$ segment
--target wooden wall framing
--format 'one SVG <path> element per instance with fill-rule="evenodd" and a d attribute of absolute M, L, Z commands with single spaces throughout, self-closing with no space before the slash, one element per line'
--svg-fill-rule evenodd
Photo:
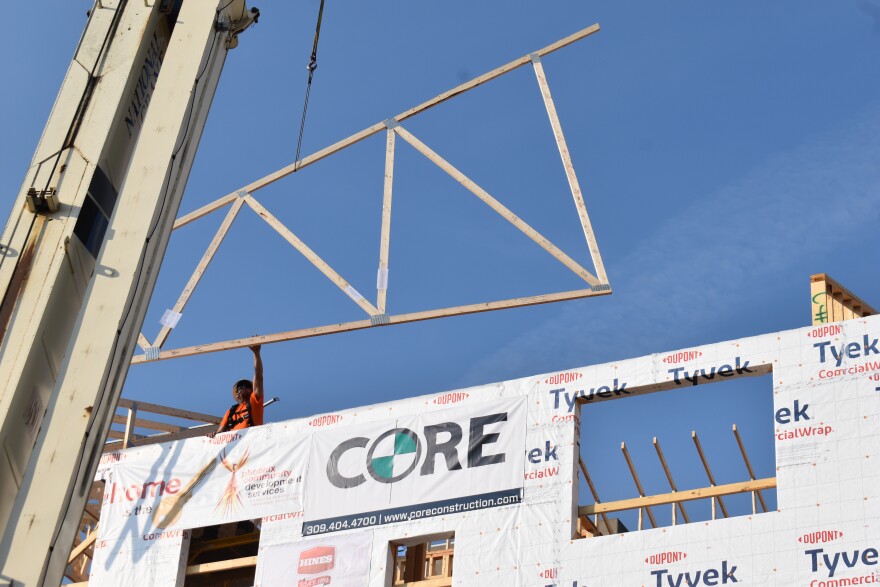
<path fill-rule="evenodd" d="M 173 328 L 164 325 L 152 342 L 141 333 L 137 342 L 144 352 L 131 359 L 133 364 L 222 351 L 257 344 L 265 344 L 381 326 L 610 294 L 611 290 L 581 190 L 541 61 L 542 57 L 598 32 L 599 25 L 595 24 L 525 56 L 519 58 L 447 91 L 392 118 L 373 125 L 311 155 L 290 164 L 177 219 L 173 225 L 175 230 L 230 205 L 225 218 L 171 310 L 178 314 L 182 313 L 235 219 L 245 205 L 260 217 L 366 313 L 366 319 L 167 350 L 163 349 Z M 398 136 L 449 175 L 586 283 L 583 289 L 393 315 L 387 314 L 390 239 L 395 146 Z M 400 124 L 406 120 L 467 91 L 528 64 L 533 67 L 596 275 L 582 266 Z M 387 138 L 376 302 L 372 303 L 278 219 L 253 196 L 256 191 L 384 130 Z"/>

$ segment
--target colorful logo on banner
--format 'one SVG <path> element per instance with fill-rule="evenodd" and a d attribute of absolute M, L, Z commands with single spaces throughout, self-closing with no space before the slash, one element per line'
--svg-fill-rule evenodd
<path fill-rule="evenodd" d="M 260 548 L 261 574 L 257 579 L 256 584 L 268 587 L 283 585 L 299 587 L 316 587 L 328 585 L 335 587 L 362 587 L 370 583 L 370 575 L 372 540 L 372 533 L 339 536 L 333 539 L 317 541 L 300 541 L 274 544 Z"/>
<path fill-rule="evenodd" d="M 299 557 L 298 570 L 298 574 L 316 574 L 326 572 L 333 569 L 336 549 L 332 547 L 319 546 L 302 552 Z"/>
<path fill-rule="evenodd" d="M 525 397 L 488 404 L 482 403 L 424 413 L 407 419 L 323 432 L 315 435 L 310 461 L 313 473 L 308 477 L 304 535 L 391 523 L 517 503 L 521 500 L 525 451 L 526 407 Z"/>

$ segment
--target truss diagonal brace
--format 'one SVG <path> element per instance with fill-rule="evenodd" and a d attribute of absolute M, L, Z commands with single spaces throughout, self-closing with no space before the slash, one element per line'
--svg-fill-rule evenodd
<path fill-rule="evenodd" d="M 598 277 L 603 283 L 607 283 L 607 277 L 593 229 L 586 208 L 581 190 L 571 157 L 554 104 L 544 70 L 538 54 L 531 54 L 530 56 L 550 122 L 566 175 L 592 259 Z"/>
<path fill-rule="evenodd" d="M 239 197 L 233 204 L 214 236 L 172 310 L 178 314 L 182 312 L 209 265 L 220 245 L 225 238 L 233 222 L 237 216 L 244 202 L 243 198 Z M 162 347 L 171 331 L 167 324 L 163 326 L 153 343 L 152 347 Z"/>
<path fill-rule="evenodd" d="M 256 200 L 251 195 L 243 199 L 254 211 L 320 271 L 365 311 L 370 316 L 383 314 L 361 295 L 329 265 Z"/>
<path fill-rule="evenodd" d="M 405 129 L 400 127 L 392 129 L 417 150 L 460 183 L 467 189 L 549 253 L 560 262 L 592 286 L 600 285 L 601 283 L 597 278 L 562 251 L 546 238 L 512 212 L 482 188 Z"/>

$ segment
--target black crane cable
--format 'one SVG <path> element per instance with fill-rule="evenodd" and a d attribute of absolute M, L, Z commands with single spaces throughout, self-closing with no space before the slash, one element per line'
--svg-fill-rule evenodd
<path fill-rule="evenodd" d="M 294 172 L 296 172 L 299 166 L 304 129 L 310 97 L 310 92 L 315 70 L 317 69 L 317 53 L 323 13 L 324 5 L 324 0 L 321 0 L 320 4 L 312 50 L 309 63 L 307 66 L 308 72 L 308 77 L 301 120 L 299 129 L 297 146 L 295 155 Z"/>

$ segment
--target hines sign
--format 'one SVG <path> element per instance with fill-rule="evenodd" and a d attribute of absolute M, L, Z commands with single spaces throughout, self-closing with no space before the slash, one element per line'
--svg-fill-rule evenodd
<path fill-rule="evenodd" d="M 419 416 L 318 433 L 313 438 L 309 475 L 307 479 L 304 536 L 413 520 L 517 503 L 521 501 L 526 423 L 526 402 L 524 397 L 485 404 L 471 404 L 465 407 L 425 413 Z"/>

